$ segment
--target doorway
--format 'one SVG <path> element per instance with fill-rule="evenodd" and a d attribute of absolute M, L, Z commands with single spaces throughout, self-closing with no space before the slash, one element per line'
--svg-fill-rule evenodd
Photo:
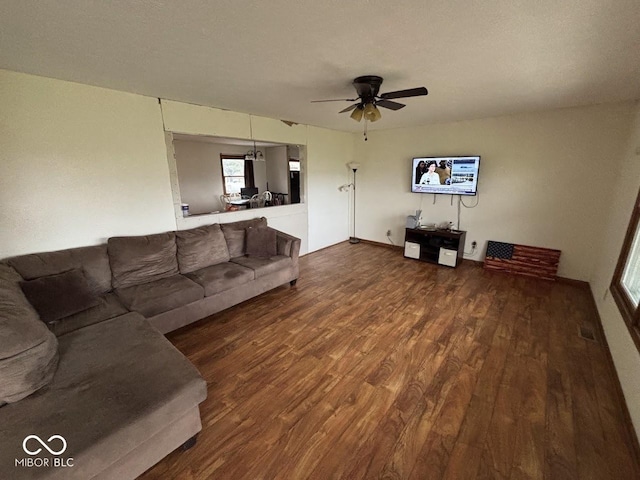
<path fill-rule="evenodd" d="M 291 204 L 295 204 L 300 203 L 301 199 L 300 190 L 300 166 L 301 168 L 300 160 L 289 158 L 289 196 Z"/>

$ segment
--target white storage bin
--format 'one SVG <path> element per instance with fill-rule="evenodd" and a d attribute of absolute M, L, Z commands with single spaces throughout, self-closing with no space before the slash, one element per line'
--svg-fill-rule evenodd
<path fill-rule="evenodd" d="M 420 258 L 420 244 L 411 242 L 405 241 L 404 256 L 409 258 L 418 259 Z"/>

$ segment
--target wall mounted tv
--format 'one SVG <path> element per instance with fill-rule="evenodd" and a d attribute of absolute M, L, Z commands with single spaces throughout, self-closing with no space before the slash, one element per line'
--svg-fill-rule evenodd
<path fill-rule="evenodd" d="M 450 157 L 417 157 L 412 160 L 412 175 L 411 192 L 416 193 L 424 193 L 458 195 L 476 195 L 480 160 L 480 156 L 462 156 Z"/>

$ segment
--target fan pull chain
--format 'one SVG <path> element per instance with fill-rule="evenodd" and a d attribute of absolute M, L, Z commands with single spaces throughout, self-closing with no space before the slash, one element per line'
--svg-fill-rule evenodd
<path fill-rule="evenodd" d="M 364 141 L 368 141 L 367 132 L 367 124 L 368 122 L 366 118 L 364 120 L 364 134 L 363 132 L 364 137 Z"/>

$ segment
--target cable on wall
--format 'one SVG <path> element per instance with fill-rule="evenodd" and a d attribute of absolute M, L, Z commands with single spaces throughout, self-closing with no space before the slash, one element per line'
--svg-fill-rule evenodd
<path fill-rule="evenodd" d="M 470 206 L 467 205 L 463 203 L 461 197 L 460 200 L 462 204 L 465 208 L 474 208 L 478 206 L 479 202 L 479 193 L 476 193 L 476 202 L 474 205 Z"/>

